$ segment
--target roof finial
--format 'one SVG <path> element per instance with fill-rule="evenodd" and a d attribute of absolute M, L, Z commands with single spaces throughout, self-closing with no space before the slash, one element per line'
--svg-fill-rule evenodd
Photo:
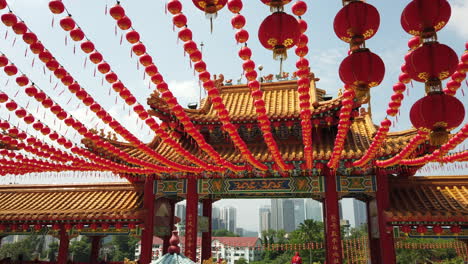
<path fill-rule="evenodd" d="M 177 253 L 175 254 L 180 254 L 180 248 L 178 245 L 180 241 L 178 235 L 178 231 L 172 231 L 172 236 L 169 241 L 170 247 L 169 245 L 168 252 L 168 253 L 172 254 Z"/>

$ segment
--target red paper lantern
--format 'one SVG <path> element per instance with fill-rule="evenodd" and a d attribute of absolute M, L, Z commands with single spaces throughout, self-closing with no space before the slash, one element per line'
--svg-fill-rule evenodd
<path fill-rule="evenodd" d="M 293 4 L 292 9 L 293 14 L 297 15 L 295 16 L 300 16 L 304 15 L 307 10 L 307 4 L 303 1 L 298 1 Z"/>
<path fill-rule="evenodd" d="M 185 27 L 186 28 L 181 29 L 178 34 L 178 38 L 184 42 L 186 42 L 192 40 L 192 32 L 189 28 Z"/>
<path fill-rule="evenodd" d="M 416 229 L 416 230 L 420 235 L 424 235 L 427 231 L 427 227 L 423 225 L 419 225 Z"/>
<path fill-rule="evenodd" d="M 258 33 L 258 37 L 262 45 L 266 48 L 273 51 L 273 55 L 274 59 L 281 59 L 283 60 L 287 58 L 287 50 L 297 44 L 300 35 L 301 35 L 298 22 L 292 15 L 287 14 L 283 12 L 275 12 L 269 16 L 264 20 L 260 26 Z"/>
<path fill-rule="evenodd" d="M 75 28 L 76 25 L 73 19 L 69 16 L 66 17 L 61 19 L 60 22 L 60 26 L 66 31 L 70 31 Z"/>
<path fill-rule="evenodd" d="M 138 43 L 134 45 L 133 44 L 132 50 L 135 55 L 139 56 L 143 55 L 146 51 L 146 48 L 144 44 L 140 42 Z"/>
<path fill-rule="evenodd" d="M 9 13 L 3 14 L 1 17 L 2 22 L 7 26 L 10 27 L 17 23 L 17 16 L 10 12 Z"/>
<path fill-rule="evenodd" d="M 249 38 L 249 34 L 246 30 L 242 29 L 241 29 L 237 31 L 235 35 L 235 38 L 238 43 L 243 43 L 247 42 Z"/>
<path fill-rule="evenodd" d="M 24 86 L 28 85 L 29 81 L 29 79 L 24 75 L 22 75 L 16 78 L 16 83 L 20 86 Z"/>
<path fill-rule="evenodd" d="M 438 235 L 442 234 L 443 232 L 443 228 L 439 225 L 434 225 L 432 229 L 435 234 Z"/>
<path fill-rule="evenodd" d="M 96 51 L 96 52 L 91 53 L 89 57 L 92 63 L 96 64 L 100 63 L 103 59 L 103 57 L 100 53 Z"/>
<path fill-rule="evenodd" d="M 7 57 L 6 56 L 2 54 L 1 56 L 0 54 L 0 67 L 4 67 L 4 66 L 8 65 L 9 62 Z"/>
<path fill-rule="evenodd" d="M 431 80 L 443 80 L 451 76 L 457 68 L 458 64 L 458 59 L 456 54 L 449 46 L 435 42 L 428 42 L 411 52 L 409 56 L 406 59 L 407 70 L 410 77 L 416 81 L 421 82 L 427 82 Z"/>
<path fill-rule="evenodd" d="M 65 8 L 64 5 L 61 0 L 51 0 L 49 3 L 49 8 L 53 14 L 59 14 L 63 13 Z"/>
<path fill-rule="evenodd" d="M 233 13 L 238 13 L 242 10 L 243 6 L 243 4 L 241 0 L 229 0 L 227 4 L 228 9 Z"/>
<path fill-rule="evenodd" d="M 411 227 L 407 225 L 402 226 L 400 228 L 401 232 L 405 233 L 406 234 L 407 234 L 411 232 Z"/>
<path fill-rule="evenodd" d="M 85 36 L 83 31 L 79 28 L 76 28 L 70 31 L 70 36 L 72 40 L 77 41 L 81 41 L 83 40 Z"/>
<path fill-rule="evenodd" d="M 53 57 L 51 53 L 49 51 L 45 50 L 40 53 L 39 54 L 39 58 L 42 62 L 46 63 L 53 59 Z"/>
<path fill-rule="evenodd" d="M 131 20 L 126 16 L 125 16 L 121 18 L 117 21 L 117 23 L 118 27 L 123 30 L 129 30 L 127 29 L 131 28 L 132 24 Z"/>
<path fill-rule="evenodd" d="M 334 30 L 336 35 L 342 40 L 348 43 L 352 43 L 354 45 L 361 45 L 365 39 L 366 40 L 374 36 L 378 30 L 380 22 L 380 17 L 377 9 L 373 6 L 362 1 L 353 1 L 343 7 L 337 14 L 334 20 Z"/>
<path fill-rule="evenodd" d="M 109 14 L 116 20 L 118 20 L 124 17 L 125 15 L 125 11 L 121 5 L 120 4 L 116 4 L 116 5 L 110 8 L 109 10 Z"/>
<path fill-rule="evenodd" d="M 245 46 L 240 49 L 238 53 L 239 57 L 243 60 L 249 60 L 251 58 L 252 54 L 251 49 Z"/>
<path fill-rule="evenodd" d="M 461 233 L 462 230 L 460 226 L 456 225 L 455 226 L 451 226 L 450 231 L 455 234 L 458 235 L 460 233 Z"/>
<path fill-rule="evenodd" d="M 30 50 L 31 48 L 32 53 L 36 54 L 40 54 L 44 49 L 44 46 L 39 42 L 35 42 L 30 45 Z"/>
<path fill-rule="evenodd" d="M 447 23 L 451 15 L 451 7 L 447 0 L 413 0 L 404 9 L 401 16 L 401 24 L 404 30 L 409 34 L 425 38 L 433 36 L 435 32 L 443 28 Z"/>
<path fill-rule="evenodd" d="M 140 36 L 138 32 L 133 30 L 131 31 L 130 31 L 126 34 L 126 38 L 129 43 L 134 44 L 138 42 L 139 42 L 140 38 Z"/>
<path fill-rule="evenodd" d="M 152 58 L 151 56 L 147 54 L 144 54 L 140 56 L 139 61 L 142 65 L 146 67 L 147 66 L 151 65 L 153 62 Z"/>
<path fill-rule="evenodd" d="M 459 126 L 464 119 L 465 111 L 463 104 L 456 98 L 442 93 L 432 93 L 417 101 L 412 107 L 410 111 L 410 119 L 414 127 L 418 129 L 433 131 L 430 135 L 430 141 L 431 145 L 441 145 L 447 142 L 449 131 Z"/>
<path fill-rule="evenodd" d="M 10 64 L 4 67 L 4 71 L 8 76 L 12 76 L 17 74 L 18 70 L 17 68 L 14 64 Z"/>
<path fill-rule="evenodd" d="M 157 67 L 153 64 L 150 65 L 145 68 L 145 72 L 151 77 L 155 75 L 155 74 L 159 72 L 158 71 Z"/>
<path fill-rule="evenodd" d="M 167 4 L 167 10 L 173 15 L 179 14 L 182 10 L 182 5 L 179 0 L 170 0 Z"/>
<path fill-rule="evenodd" d="M 54 71 L 58 69 L 60 65 L 59 64 L 55 59 L 53 59 L 51 60 L 46 63 L 46 67 L 51 71 Z"/>
<path fill-rule="evenodd" d="M 293 0 L 261 0 L 262 3 L 266 5 L 270 6 L 271 10 L 274 11 L 282 10 L 284 5 L 285 5 L 291 2 Z"/>
<path fill-rule="evenodd" d="M 174 15 L 173 18 L 173 23 L 176 27 L 180 28 L 186 26 L 187 23 L 187 19 L 185 15 L 181 13 L 180 14 Z"/>
<path fill-rule="evenodd" d="M 110 65 L 107 63 L 105 62 L 101 62 L 103 63 L 98 64 L 97 68 L 100 73 L 105 74 L 109 72 L 110 70 Z"/>
<path fill-rule="evenodd" d="M 195 6 L 199 9 L 203 11 L 204 11 L 208 18 L 212 18 L 213 17 L 209 15 L 216 15 L 216 13 L 220 10 L 227 4 L 227 0 L 192 0 Z"/>
<path fill-rule="evenodd" d="M 117 81 L 118 80 L 118 76 L 113 72 L 111 72 L 105 75 L 105 77 L 106 81 L 112 84 L 113 83 Z"/>
<path fill-rule="evenodd" d="M 339 68 L 339 72 L 340 78 L 345 84 L 355 86 L 357 92 L 356 96 L 361 97 L 368 93 L 369 88 L 379 85 L 382 81 L 385 73 L 385 65 L 379 56 L 371 52 L 367 49 L 362 49 L 355 51 L 343 60 Z"/>
<path fill-rule="evenodd" d="M 16 34 L 21 35 L 22 35 L 26 33 L 28 29 L 25 23 L 21 21 L 22 22 L 15 23 L 12 27 L 13 30 Z"/>
<path fill-rule="evenodd" d="M 91 53 L 95 48 L 94 44 L 90 41 L 84 41 L 86 42 L 82 42 L 80 46 L 83 51 L 83 52 L 87 53 Z"/>

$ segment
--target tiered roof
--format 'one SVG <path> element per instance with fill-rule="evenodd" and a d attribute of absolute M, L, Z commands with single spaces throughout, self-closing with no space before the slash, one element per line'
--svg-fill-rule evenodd
<path fill-rule="evenodd" d="M 143 192 L 131 184 L 123 183 L 107 183 L 109 184 L 63 185 L 8 185 L 0 186 L 0 222 L 25 221 L 30 222 L 75 221 L 124 220 L 134 220 L 141 219 L 142 213 Z"/>
<path fill-rule="evenodd" d="M 300 138 L 300 111 L 296 80 L 269 83 L 262 83 L 267 113 L 272 123 L 277 122 L 277 127 L 274 133 L 279 150 L 285 161 L 299 161 L 304 160 L 303 151 L 303 144 Z M 246 84 L 238 85 L 220 86 L 220 94 L 229 113 L 233 123 L 237 125 L 241 135 L 244 139 L 255 158 L 262 162 L 273 162 L 272 158 L 262 137 L 260 131 L 255 135 L 257 120 L 252 97 Z M 315 160 L 327 160 L 331 157 L 336 133 L 336 126 L 341 105 L 342 97 L 331 99 L 325 95 L 325 91 L 315 87 L 315 81 L 311 81 L 311 104 L 313 108 L 312 117 L 321 122 L 312 129 L 313 154 Z M 207 140 L 222 157 L 233 163 L 244 163 L 242 157 L 236 148 L 228 141 L 222 139 L 217 141 L 212 139 L 214 127 L 220 126 L 217 114 L 210 100 L 203 101 L 198 109 L 183 109 L 201 130 Z M 343 159 L 359 159 L 370 145 L 378 128 L 372 122 L 371 114 L 361 108 L 359 115 L 354 117 L 352 125 L 349 131 L 342 156 Z M 206 161 L 211 162 L 211 158 L 197 148 L 191 139 L 177 123 L 176 119 L 171 116 L 169 108 L 156 91 L 148 100 L 152 113 L 168 124 L 167 129 L 187 150 Z M 391 156 L 399 152 L 417 132 L 414 128 L 403 132 L 390 133 L 378 154 L 380 156 Z M 156 138 L 148 145 L 159 153 L 173 161 L 184 164 L 188 164 L 186 159 L 179 156 L 169 145 Z M 137 158 L 156 163 L 157 162 L 132 145 L 110 140 L 113 144 Z M 93 145 L 89 142 L 85 142 L 89 148 L 94 149 Z M 331 122 L 325 122 L 326 117 L 332 118 Z M 355 110 L 356 115 L 359 107 L 357 103 Z M 280 133 L 286 134 L 283 138 Z M 219 129 L 217 133 L 223 133 Z M 100 152 L 104 150 L 96 150 Z"/>
<path fill-rule="evenodd" d="M 443 222 L 459 222 L 468 223 L 468 176 L 438 176 L 436 177 L 413 177 L 406 179 L 395 179 L 391 181 L 390 188 L 390 207 L 386 214 L 389 221 L 396 222 L 436 221 Z"/>

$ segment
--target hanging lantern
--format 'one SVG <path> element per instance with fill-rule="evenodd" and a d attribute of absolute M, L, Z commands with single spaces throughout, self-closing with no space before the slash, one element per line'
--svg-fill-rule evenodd
<path fill-rule="evenodd" d="M 416 229 L 416 230 L 421 236 L 425 234 L 427 231 L 427 227 L 423 225 L 419 225 Z"/>
<path fill-rule="evenodd" d="M 453 234 L 458 235 L 460 234 L 462 230 L 460 226 L 456 225 L 452 226 L 451 226 L 450 230 Z"/>
<path fill-rule="evenodd" d="M 410 53 L 406 58 L 407 71 L 409 76 L 416 81 L 426 83 L 426 92 L 429 92 L 434 89 L 441 90 L 441 86 L 440 81 L 450 77 L 456 70 L 458 66 L 458 59 L 456 54 L 449 46 L 435 42 L 427 42 Z"/>
<path fill-rule="evenodd" d="M 117 19 L 117 24 L 120 29 L 125 30 L 129 30 L 127 29 L 131 28 L 132 24 L 131 20 L 126 16 L 123 17 L 118 20 Z"/>
<path fill-rule="evenodd" d="M 439 236 L 443 233 L 443 228 L 439 225 L 434 225 L 432 229 L 435 234 Z"/>
<path fill-rule="evenodd" d="M 411 227 L 407 225 L 402 226 L 400 228 L 401 232 L 405 233 L 406 235 L 411 232 Z"/>
<path fill-rule="evenodd" d="M 66 17 L 61 19 L 60 22 L 60 26 L 66 31 L 70 31 L 75 28 L 75 24 L 76 25 L 74 21 L 71 17 L 72 16 L 68 16 Z"/>
<path fill-rule="evenodd" d="M 138 32 L 133 30 L 131 31 L 130 31 L 126 34 L 126 38 L 129 43 L 134 44 L 138 42 L 139 42 L 140 38 L 140 36 Z"/>
<path fill-rule="evenodd" d="M 192 0 L 195 6 L 199 9 L 205 12 L 206 17 L 210 19 L 214 18 L 217 16 L 217 12 L 223 8 L 227 3 L 227 0 Z"/>
<path fill-rule="evenodd" d="M 298 1 L 293 4 L 292 9 L 293 14 L 297 16 L 301 16 L 305 14 L 307 10 L 307 4 L 303 1 Z"/>
<path fill-rule="evenodd" d="M 118 3 L 117 4 L 109 9 L 109 14 L 116 20 L 118 20 L 124 17 L 125 15 L 125 11 L 122 6 Z"/>
<path fill-rule="evenodd" d="M 385 65 L 379 56 L 371 52 L 367 49 L 360 49 L 355 51 L 343 60 L 339 68 L 340 79 L 347 85 L 351 85 L 355 88 L 357 97 L 360 98 L 367 96 L 370 88 L 379 85 L 383 80 L 385 72 Z"/>
<path fill-rule="evenodd" d="M 182 5 L 179 0 L 170 0 L 167 4 L 167 10 L 173 15 L 175 15 L 181 13 L 182 9 Z"/>
<path fill-rule="evenodd" d="M 16 34 L 21 35 L 22 35 L 26 33 L 28 29 L 25 23 L 21 21 L 22 22 L 15 23 L 12 27 L 13 30 Z"/>
<path fill-rule="evenodd" d="M 78 41 L 82 41 L 83 40 L 85 36 L 83 31 L 79 28 L 76 28 L 70 31 L 70 35 L 71 39 L 78 42 Z"/>
<path fill-rule="evenodd" d="M 366 40 L 374 36 L 378 30 L 380 22 L 380 17 L 377 9 L 373 6 L 362 1 L 353 1 L 343 7 L 337 14 L 334 20 L 334 30 L 336 35 L 342 40 L 353 45 L 359 46 Z"/>
<path fill-rule="evenodd" d="M 10 12 L 9 13 L 3 14 L 1 17 L 2 22 L 7 26 L 10 27 L 17 23 L 17 16 Z"/>
<path fill-rule="evenodd" d="M 49 8 L 51 12 L 55 14 L 59 14 L 63 13 L 65 8 L 64 5 L 61 0 L 51 0 L 49 3 Z"/>
<path fill-rule="evenodd" d="M 258 33 L 258 36 L 261 43 L 265 48 L 273 51 L 273 58 L 276 60 L 285 60 L 287 57 L 287 49 L 295 46 L 301 34 L 299 28 L 298 21 L 291 15 L 287 14 L 283 12 L 276 12 L 265 18 L 265 19 L 260 26 Z"/>
<path fill-rule="evenodd" d="M 447 23 L 451 15 L 451 7 L 447 0 L 413 0 L 404 9 L 401 16 L 401 24 L 404 30 L 411 35 L 420 36 L 423 38 L 429 38 L 434 36 L 436 32 L 443 28 Z"/>
<path fill-rule="evenodd" d="M 229 0 L 227 4 L 228 9 L 233 13 L 238 13 L 242 10 L 243 6 L 243 4 L 241 0 Z"/>
<path fill-rule="evenodd" d="M 4 71 L 8 76 L 12 76 L 17 74 L 18 70 L 17 68 L 14 64 L 10 64 L 4 67 Z"/>
<path fill-rule="evenodd" d="M 463 104 L 456 98 L 445 94 L 441 92 L 431 93 L 417 101 L 412 107 L 410 111 L 410 119 L 414 127 L 418 129 L 431 131 L 430 140 L 431 145 L 438 146 L 447 142 L 448 140 L 449 131 L 459 126 L 464 119 L 465 111 Z"/>
<path fill-rule="evenodd" d="M 270 6 L 270 9 L 272 12 L 277 11 L 283 11 L 285 5 L 291 2 L 293 0 L 261 0 L 262 3 L 266 5 Z"/>

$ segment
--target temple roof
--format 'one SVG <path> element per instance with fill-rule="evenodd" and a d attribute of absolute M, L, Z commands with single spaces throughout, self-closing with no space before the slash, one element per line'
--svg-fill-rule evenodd
<path fill-rule="evenodd" d="M 371 143 L 377 129 L 368 113 L 364 113 L 362 116 L 355 118 L 348 135 L 342 157 L 344 159 L 358 158 L 362 156 Z M 312 138 L 314 159 L 319 160 L 328 160 L 333 150 L 334 141 L 336 132 L 333 127 L 320 128 L 313 128 L 313 134 Z M 411 138 L 416 134 L 416 130 L 413 129 L 395 133 L 389 133 L 385 143 L 379 152 L 378 156 L 386 156 L 394 154 L 400 151 Z M 302 141 L 294 141 L 277 139 L 277 144 L 282 155 L 286 161 L 303 160 L 303 148 Z M 263 141 L 248 142 L 249 149 L 254 155 L 254 157 L 263 162 L 268 162 L 272 161 L 271 155 Z M 157 141 L 150 145 L 159 153 L 174 161 L 182 163 L 187 162 L 184 158 L 179 156 L 172 148 L 163 142 Z M 224 145 L 218 146 L 214 145 L 214 148 L 225 158 L 231 162 L 238 163 L 244 162 L 238 151 L 230 145 Z M 155 161 L 133 146 L 126 144 L 118 144 L 119 147 L 133 156 L 152 162 L 156 162 Z M 197 156 L 209 161 L 211 158 L 194 146 L 186 143 L 183 138 L 178 141 L 189 151 Z"/>
<path fill-rule="evenodd" d="M 389 221 L 396 222 L 427 221 L 435 221 L 450 222 L 454 221 L 468 223 L 468 176 L 434 176 L 432 177 L 414 177 L 407 179 L 392 179 L 390 186 L 390 207 L 386 214 Z"/>
<path fill-rule="evenodd" d="M 143 197 L 142 192 L 132 185 L 127 183 L 105 183 L 107 184 L 65 185 L 6 185 L 0 186 L 0 221 L 61 221 L 72 220 L 89 221 L 114 219 L 119 220 L 123 220 L 140 219 Z"/>
<path fill-rule="evenodd" d="M 272 121 L 279 119 L 289 118 L 299 118 L 300 114 L 299 99 L 297 91 L 297 80 L 288 80 L 290 81 L 270 82 L 262 83 L 261 89 L 264 95 L 263 97 L 267 114 Z M 220 96 L 229 113 L 232 122 L 238 122 L 249 121 L 256 122 L 257 116 L 254 106 L 254 100 L 247 85 L 244 84 L 240 85 L 219 86 Z M 338 110 L 341 106 L 341 96 L 332 100 L 324 100 L 325 91 L 315 87 L 315 81 L 311 81 L 311 85 L 310 102 L 313 107 L 312 115 L 318 115 L 333 109 Z M 197 109 L 184 109 L 192 121 L 204 123 L 219 121 L 217 113 L 209 99 L 207 100 L 202 100 L 200 107 Z M 168 105 L 160 98 L 159 94 L 156 90 L 148 99 L 148 103 L 154 111 L 155 115 L 164 119 L 162 115 L 170 113 Z"/>

